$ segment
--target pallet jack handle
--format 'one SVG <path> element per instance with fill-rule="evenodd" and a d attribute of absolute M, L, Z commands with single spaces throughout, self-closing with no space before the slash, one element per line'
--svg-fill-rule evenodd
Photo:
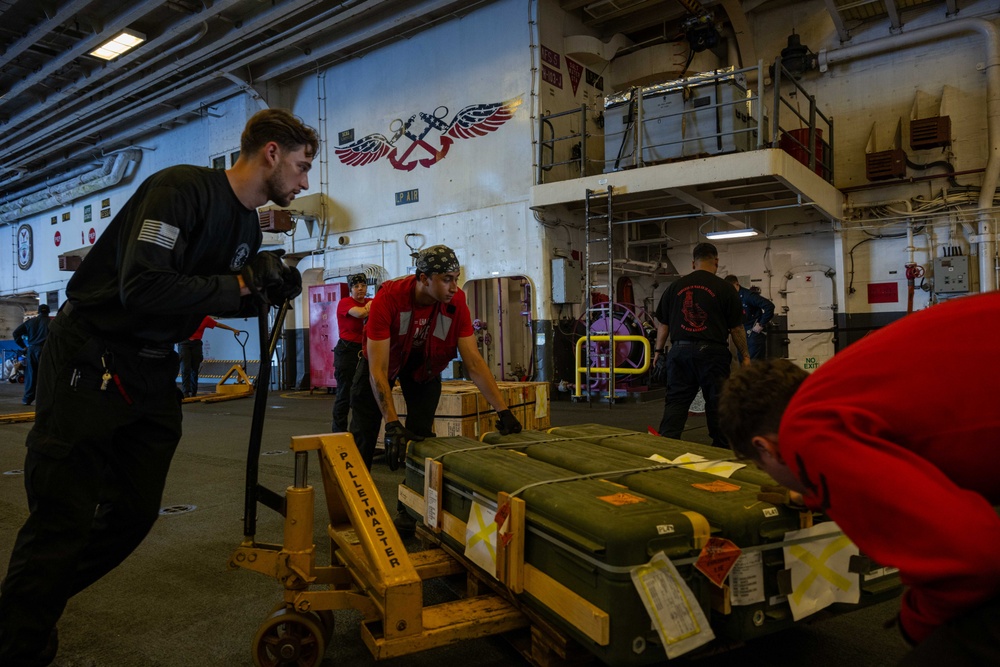
<path fill-rule="evenodd" d="M 261 354 L 260 365 L 255 384 L 254 404 L 248 449 L 245 482 L 244 523 L 244 537 L 252 538 L 256 531 L 256 507 L 258 500 L 284 515 L 284 497 L 277 493 L 258 484 L 259 462 L 263 431 L 263 427 L 271 372 L 271 363 L 290 303 L 287 299 L 280 305 L 273 329 L 269 333 L 267 318 L 269 308 L 263 304 L 259 309 L 258 316 L 260 351 L 267 350 L 267 355 Z"/>

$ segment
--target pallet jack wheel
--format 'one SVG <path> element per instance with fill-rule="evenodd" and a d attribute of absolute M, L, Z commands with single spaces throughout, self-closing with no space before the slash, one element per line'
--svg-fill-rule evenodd
<path fill-rule="evenodd" d="M 326 631 L 319 615 L 303 614 L 287 608 L 282 608 L 270 615 L 260 626 L 254 636 L 251 649 L 255 667 L 319 667 L 327 646 Z"/>
<path fill-rule="evenodd" d="M 333 636 L 335 621 L 333 610 L 322 610 L 310 612 L 319 621 L 325 642 L 327 646 L 329 645 Z"/>

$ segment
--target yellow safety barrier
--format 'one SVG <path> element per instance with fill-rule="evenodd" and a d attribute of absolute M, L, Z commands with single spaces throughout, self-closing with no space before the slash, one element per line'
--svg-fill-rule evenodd
<path fill-rule="evenodd" d="M 648 370 L 650 363 L 650 345 L 647 337 L 636 335 L 614 335 L 615 342 L 642 342 L 644 350 L 643 363 L 640 367 L 633 368 L 629 367 L 581 367 L 581 350 L 588 337 L 582 337 L 577 341 L 575 350 L 576 382 L 575 396 L 581 397 L 581 375 L 587 372 L 594 373 L 612 374 L 619 375 L 642 374 Z M 589 342 L 610 342 L 612 337 L 608 335 L 590 335 Z M 609 381 L 609 398 L 613 395 L 614 388 Z M 614 351 L 610 350 L 611 364 L 614 365 Z"/>

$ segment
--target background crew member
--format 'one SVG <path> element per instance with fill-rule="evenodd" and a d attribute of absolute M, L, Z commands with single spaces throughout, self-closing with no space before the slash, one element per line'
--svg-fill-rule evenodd
<path fill-rule="evenodd" d="M 339 300 L 337 308 L 337 318 L 340 339 L 334 349 L 334 365 L 337 393 L 333 408 L 333 432 L 346 432 L 348 428 L 348 419 L 351 403 L 351 387 L 362 348 L 364 321 L 368 316 L 372 299 L 367 298 L 367 277 L 360 272 L 349 277 L 350 297 Z"/>
<path fill-rule="evenodd" d="M 404 446 L 407 440 L 419 440 L 432 435 L 433 422 L 441 392 L 441 372 L 459 353 L 468 375 L 498 414 L 500 431 L 506 434 L 521 432 L 521 425 L 508 408 L 488 367 L 478 350 L 464 293 L 458 286 L 460 266 L 454 251 L 446 246 L 438 245 L 420 251 L 416 259 L 416 274 L 384 282 L 373 300 L 365 330 L 365 349 L 357 368 L 352 389 L 351 432 L 366 463 L 370 469 L 380 425 L 384 418 L 386 440 L 395 439 Z M 401 424 L 393 403 L 391 392 L 397 377 L 407 406 L 406 425 Z"/>
<path fill-rule="evenodd" d="M 217 321 L 210 316 L 206 316 L 193 334 L 188 339 L 178 343 L 178 352 L 180 359 L 183 397 L 193 397 L 197 395 L 200 365 L 203 361 L 203 335 L 206 328 L 222 328 L 238 334 L 243 332 L 228 326 Z"/>
<path fill-rule="evenodd" d="M 174 344 L 189 337 L 208 312 L 247 315 L 256 311 L 255 299 L 278 303 L 301 292 L 301 277 L 280 260 L 281 252 L 256 253 L 262 239 L 256 208 L 270 200 L 283 207 L 308 186 L 307 174 L 318 146 L 317 133 L 286 111 L 274 109 L 255 113 L 242 132 L 240 158 L 227 172 L 192 166 L 172 166 L 149 177 L 122 207 L 69 282 L 66 303 L 54 319 L 42 357 L 36 421 L 28 436 L 24 476 L 30 514 L 18 535 L 0 592 L 0 663 L 5 667 L 49 665 L 57 649 L 55 625 L 68 599 L 111 571 L 139 545 L 156 519 L 168 468 L 181 434 L 180 396 L 175 383 L 179 366 Z"/>
<path fill-rule="evenodd" d="M 14 342 L 27 352 L 25 376 L 25 389 L 22 401 L 23 405 L 29 405 L 34 401 L 41 353 L 49 332 L 50 312 L 49 305 L 41 304 L 38 308 L 38 314 L 18 326 L 13 333 Z"/>
<path fill-rule="evenodd" d="M 748 348 L 751 360 L 764 359 L 766 355 L 766 336 L 764 329 L 767 323 L 772 319 L 774 312 L 774 303 L 751 289 L 745 288 L 740 285 L 738 276 L 731 274 L 723 278 L 737 290 L 743 311 L 743 324 L 746 334 Z M 742 357 L 737 358 L 742 363 Z"/>
<path fill-rule="evenodd" d="M 735 373 L 723 390 L 719 412 L 729 441 L 738 456 L 752 460 L 786 487 L 803 494 L 806 506 L 826 512 L 865 554 L 881 565 L 898 567 L 905 586 L 899 620 L 905 637 L 918 644 L 902 665 L 1000 665 L 1000 519 L 994 506 L 1000 504 L 1000 418 L 993 384 L 1000 371 L 994 335 L 1000 326 L 1000 292 L 953 300 L 915 313 L 849 346 L 810 375 L 786 360 L 765 360 Z M 946 342 L 931 360 L 922 355 L 928 330 Z M 926 385 L 929 378 L 944 391 L 916 398 L 912 388 Z"/>
<path fill-rule="evenodd" d="M 664 412 L 659 429 L 660 436 L 678 439 L 682 434 L 690 406 L 700 387 L 705 401 L 708 431 L 714 446 L 723 447 L 727 446 L 719 427 L 717 408 L 722 382 L 729 376 L 732 357 L 728 347 L 727 336 L 731 336 L 744 365 L 749 364 L 746 336 L 742 323 L 742 311 L 737 294 L 724 280 L 716 276 L 719 262 L 717 249 L 710 243 L 698 243 L 693 250 L 693 272 L 673 282 L 661 296 L 656 312 L 657 334 L 653 364 L 661 354 L 667 353 L 667 380 Z M 668 353 L 663 349 L 669 336 L 672 344 Z"/>

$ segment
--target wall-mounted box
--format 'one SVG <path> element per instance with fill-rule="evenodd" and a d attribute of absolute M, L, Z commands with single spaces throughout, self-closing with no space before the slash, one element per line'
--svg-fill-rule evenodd
<path fill-rule="evenodd" d="M 551 262 L 552 284 L 552 302 L 558 304 L 568 304 L 581 302 L 583 296 L 582 291 L 583 274 L 579 262 L 568 258 L 554 258 Z"/>
<path fill-rule="evenodd" d="M 959 293 L 967 293 L 971 290 L 968 256 L 954 256 L 937 258 L 934 261 L 934 286 L 935 292 L 940 294 Z"/>
<path fill-rule="evenodd" d="M 64 255 L 58 256 L 59 271 L 74 271 L 79 268 L 83 258 L 78 256 L 70 255 L 71 256 Z"/>
<path fill-rule="evenodd" d="M 287 232 L 292 230 L 294 226 L 290 212 L 284 210 L 272 209 L 259 212 L 259 219 L 262 232 Z"/>
<path fill-rule="evenodd" d="M 951 129 L 950 116 L 937 116 L 933 117 L 910 120 L 910 145 L 912 149 L 919 150 L 951 145 Z"/>
<path fill-rule="evenodd" d="M 882 180 L 894 178 L 903 178 L 906 174 L 906 153 L 900 149 L 892 149 L 890 150 L 866 153 L 865 159 L 866 175 L 867 179 L 871 181 Z"/>

